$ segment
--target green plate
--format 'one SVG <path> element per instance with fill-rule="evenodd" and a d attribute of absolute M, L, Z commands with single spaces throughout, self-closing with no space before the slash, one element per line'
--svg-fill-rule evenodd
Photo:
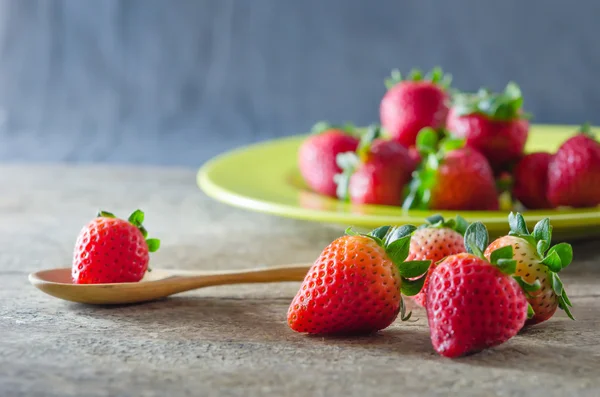
<path fill-rule="evenodd" d="M 314 193 L 304 184 L 297 167 L 297 151 L 306 134 L 255 144 L 220 155 L 203 165 L 197 175 L 198 186 L 210 197 L 233 206 L 290 218 L 356 227 L 360 229 L 374 228 L 382 225 L 421 224 L 430 215 L 439 213 L 446 217 L 454 217 L 458 212 L 432 211 L 405 211 L 399 207 L 371 205 L 353 205 Z M 530 226 L 542 218 L 549 217 L 554 228 L 554 236 L 565 239 L 577 239 L 600 235 L 600 208 L 581 209 L 535 210 L 522 212 Z M 577 126 L 543 125 L 532 125 L 527 145 L 527 151 L 545 150 L 553 152 L 576 130 Z M 504 234 L 508 231 L 507 220 L 508 211 L 462 211 L 458 213 L 469 221 L 481 221 L 485 223 L 492 237 Z"/>

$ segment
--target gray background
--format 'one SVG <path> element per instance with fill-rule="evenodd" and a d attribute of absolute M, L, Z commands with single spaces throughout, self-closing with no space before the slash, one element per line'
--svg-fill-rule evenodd
<path fill-rule="evenodd" d="M 524 91 L 527 109 L 534 114 L 536 122 L 554 123 L 600 122 L 597 110 L 600 98 L 598 21 L 600 2 L 596 0 L 563 1 L 555 0 L 520 1 L 443 0 L 385 1 L 333 0 L 101 0 L 0 0 L 0 161 L 45 161 L 135 163 L 198 166 L 213 155 L 251 142 L 304 132 L 317 120 L 350 121 L 363 125 L 378 120 L 378 103 L 384 92 L 383 80 L 394 66 L 404 71 L 416 66 L 427 69 L 439 64 L 454 75 L 455 86 L 471 91 L 483 85 L 500 90 L 510 79 L 519 83 Z"/>

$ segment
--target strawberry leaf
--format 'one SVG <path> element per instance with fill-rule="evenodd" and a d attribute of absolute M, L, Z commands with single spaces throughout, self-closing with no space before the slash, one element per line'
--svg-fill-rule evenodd
<path fill-rule="evenodd" d="M 422 289 L 427 275 L 423 275 L 423 276 L 417 279 L 411 280 L 407 278 L 402 278 L 401 287 L 401 293 L 407 296 L 413 296 L 418 294 Z"/>
<path fill-rule="evenodd" d="M 525 292 L 535 292 L 541 289 L 541 285 L 540 281 L 536 279 L 534 283 L 532 284 L 529 283 L 525 281 L 522 277 L 518 276 L 513 276 L 513 277 L 518 283 Z"/>
<path fill-rule="evenodd" d="M 562 262 L 560 257 L 557 252 L 553 251 L 552 250 L 542 261 L 542 263 L 546 265 L 551 271 L 555 272 L 559 272 L 562 268 Z"/>
<path fill-rule="evenodd" d="M 317 135 L 332 129 L 343 131 L 349 135 L 356 136 L 358 135 L 358 130 L 354 124 L 350 123 L 346 123 L 342 125 L 336 124 L 332 124 L 326 121 L 320 121 L 315 123 L 311 129 L 310 132 L 311 135 Z"/>
<path fill-rule="evenodd" d="M 556 295 L 560 296 L 563 294 L 564 286 L 557 273 L 552 273 L 552 287 Z"/>
<path fill-rule="evenodd" d="M 391 228 L 391 226 L 382 226 L 375 229 L 368 233 L 369 236 L 375 237 L 381 240 L 383 240 Z"/>
<path fill-rule="evenodd" d="M 462 116 L 473 114 L 482 114 L 493 120 L 502 121 L 507 121 L 529 117 L 522 111 L 523 101 L 523 97 L 519 86 L 513 82 L 509 82 L 502 93 L 494 93 L 487 89 L 481 89 L 476 93 L 458 93 L 453 96 L 453 106 L 457 115 Z"/>
<path fill-rule="evenodd" d="M 365 162 L 369 154 L 372 143 L 377 139 L 381 137 L 381 130 L 380 126 L 376 124 L 371 124 L 367 130 L 361 137 L 356 153 L 360 161 Z"/>
<path fill-rule="evenodd" d="M 139 226 L 139 229 L 142 234 L 144 238 L 147 238 L 148 237 L 148 233 L 145 227 L 143 226 Z"/>
<path fill-rule="evenodd" d="M 385 247 L 387 253 L 391 260 L 396 264 L 400 264 L 405 261 L 408 256 L 409 252 L 411 236 L 409 235 L 404 237 L 397 239 Z"/>
<path fill-rule="evenodd" d="M 489 242 L 489 235 L 487 229 L 483 223 L 479 222 L 474 222 L 467 228 L 465 232 L 464 239 L 465 246 L 468 252 L 477 256 L 484 259 L 483 253 L 487 247 Z"/>
<path fill-rule="evenodd" d="M 345 230 L 345 234 L 351 236 L 357 236 L 361 235 L 360 233 L 355 231 L 352 226 L 350 226 Z"/>
<path fill-rule="evenodd" d="M 528 302 L 527 313 L 527 318 L 530 319 L 535 315 L 535 312 L 532 306 Z"/>
<path fill-rule="evenodd" d="M 445 221 L 443 216 L 439 214 L 436 214 L 426 218 L 426 222 L 431 226 L 435 227 L 436 226 L 441 226 L 445 224 Z"/>
<path fill-rule="evenodd" d="M 350 169 L 354 170 L 359 164 L 359 159 L 355 152 L 341 152 L 336 157 L 336 164 L 343 170 Z"/>
<path fill-rule="evenodd" d="M 552 236 L 552 230 L 549 218 L 544 218 L 535 225 L 532 235 L 537 242 L 537 250 L 539 255 L 543 258 L 550 245 L 551 240 Z"/>
<path fill-rule="evenodd" d="M 97 213 L 97 217 L 114 218 L 116 218 L 116 216 L 112 213 L 106 211 L 100 210 Z"/>
<path fill-rule="evenodd" d="M 572 246 L 567 243 L 560 243 L 550 248 L 549 253 L 556 253 L 560 257 L 561 265 L 561 270 L 568 266 L 571 262 L 573 258 L 573 253 Z"/>
<path fill-rule="evenodd" d="M 400 298 L 400 315 L 401 321 L 408 321 L 410 318 L 412 314 L 412 312 L 408 312 L 410 313 L 406 314 L 406 306 L 401 296 Z"/>
<path fill-rule="evenodd" d="M 160 247 L 160 240 L 155 238 L 149 238 L 151 239 L 147 239 L 146 242 L 147 243 L 149 252 L 156 252 Z"/>
<path fill-rule="evenodd" d="M 584 123 L 579 127 L 578 132 L 581 133 L 592 136 L 591 126 L 589 122 L 585 122 L 587 123 Z"/>
<path fill-rule="evenodd" d="M 511 212 L 508 217 L 510 229 L 509 235 L 524 236 L 529 236 L 530 234 L 527 227 L 526 223 L 523 217 L 520 213 L 516 213 Z"/>
<path fill-rule="evenodd" d="M 358 166 L 360 161 L 355 152 L 344 152 L 338 154 L 336 157 L 336 163 L 342 170 L 342 172 L 334 176 L 334 181 L 337 185 L 336 190 L 336 195 L 341 201 L 349 201 L 349 195 L 348 191 L 350 178 Z"/>
<path fill-rule="evenodd" d="M 142 225 L 145 216 L 143 211 L 137 209 L 129 216 L 128 221 L 132 224 L 137 227 L 139 227 Z"/>
<path fill-rule="evenodd" d="M 513 259 L 513 248 L 510 244 L 506 246 L 502 247 L 495 250 L 491 253 L 490 258 L 490 262 L 493 264 L 497 264 L 499 259 Z"/>
<path fill-rule="evenodd" d="M 406 261 L 398 264 L 397 267 L 400 273 L 400 275 L 406 278 L 413 278 L 421 276 L 426 273 L 431 265 L 431 260 L 425 260 L 423 261 Z"/>
<path fill-rule="evenodd" d="M 395 69 L 391 71 L 391 77 L 385 79 L 385 85 L 387 89 L 390 89 L 396 85 L 403 81 L 401 72 L 397 69 Z"/>
<path fill-rule="evenodd" d="M 559 306 L 567 315 L 571 320 L 575 320 L 575 319 L 571 312 L 569 307 L 565 302 L 564 296 L 563 298 L 562 296 L 558 298 L 558 302 Z"/>
<path fill-rule="evenodd" d="M 507 275 L 511 275 L 515 273 L 517 265 L 517 261 L 513 259 L 507 259 L 501 258 L 497 260 L 497 263 L 493 264 L 503 273 Z"/>
<path fill-rule="evenodd" d="M 416 146 L 419 152 L 426 153 L 434 153 L 437 151 L 438 137 L 438 133 L 433 129 L 429 127 L 425 127 L 419 131 L 416 140 Z"/>
<path fill-rule="evenodd" d="M 465 146 L 466 140 L 452 137 L 447 137 L 440 142 L 440 149 L 442 153 L 446 153 L 463 148 Z"/>
<path fill-rule="evenodd" d="M 416 227 L 412 225 L 404 225 L 399 227 L 394 227 L 389 231 L 387 236 L 385 240 L 385 245 L 387 246 L 399 239 L 401 239 L 412 234 L 416 229 Z"/>

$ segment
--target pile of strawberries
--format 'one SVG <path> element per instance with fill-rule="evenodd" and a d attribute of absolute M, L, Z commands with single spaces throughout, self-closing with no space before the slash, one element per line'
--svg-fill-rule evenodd
<path fill-rule="evenodd" d="M 447 220 L 438 215 L 429 218 L 427 223 L 418 227 L 406 225 L 396 227 L 382 226 L 365 235 L 349 230 L 326 247 L 310 269 L 289 307 L 287 318 L 289 327 L 294 331 L 312 334 L 345 334 L 372 333 L 387 328 L 399 317 L 404 321 L 409 319 L 402 295 L 408 296 L 426 309 L 432 345 L 435 351 L 446 357 L 459 357 L 499 345 L 509 340 L 525 327 L 549 320 L 559 307 L 572 319 L 571 304 L 558 273 L 573 260 L 572 246 L 563 242 L 552 246 L 552 226 L 547 218 L 537 223 L 531 233 L 521 213 L 509 213 L 510 233 L 490 243 L 486 226 L 480 222 L 468 223 L 462 218 Z"/>
<path fill-rule="evenodd" d="M 523 96 L 517 84 L 510 82 L 502 93 L 481 89 L 476 93 L 464 93 L 450 88 L 451 78 L 435 67 L 428 75 L 414 69 L 404 80 L 397 70 L 386 81 L 387 91 L 380 102 L 380 122 L 361 132 L 351 125 L 335 126 L 322 122 L 314 126 L 313 132 L 301 145 L 298 155 L 299 169 L 308 186 L 315 192 L 357 204 L 401 206 L 407 209 L 458 210 L 498 210 L 502 194 L 510 200 L 511 206 L 529 209 L 545 209 L 561 207 L 593 207 L 600 204 L 600 145 L 590 133 L 589 126 L 584 125 L 562 144 L 556 153 L 539 152 L 526 154 L 524 150 L 528 137 L 530 115 L 523 110 Z"/>

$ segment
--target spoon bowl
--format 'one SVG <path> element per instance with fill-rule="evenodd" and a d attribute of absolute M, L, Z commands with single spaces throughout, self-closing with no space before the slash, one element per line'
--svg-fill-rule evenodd
<path fill-rule="evenodd" d="M 71 268 L 59 268 L 43 270 L 29 275 L 29 280 L 31 284 L 43 292 L 54 297 L 68 301 L 87 304 L 107 305 L 137 303 L 155 300 L 182 292 L 204 287 L 231 284 L 285 282 L 302 281 L 312 265 L 304 264 L 298 264 L 264 268 L 224 271 L 207 271 L 203 272 L 179 270 L 155 269 L 147 273 L 141 281 L 124 283 L 86 284 L 74 284 L 71 280 Z"/>

